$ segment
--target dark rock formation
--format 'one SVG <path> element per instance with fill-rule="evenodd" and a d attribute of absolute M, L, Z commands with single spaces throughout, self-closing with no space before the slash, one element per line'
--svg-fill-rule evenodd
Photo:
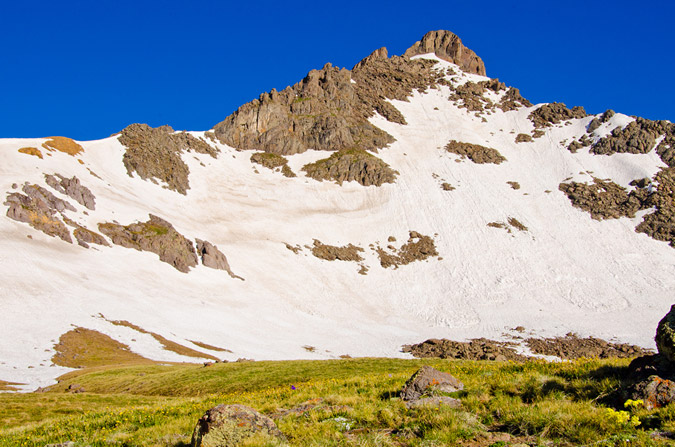
<path fill-rule="evenodd" d="M 534 141 L 532 136 L 528 134 L 520 133 L 516 136 L 515 142 L 517 143 L 521 143 L 523 142 L 527 143 L 532 142 Z"/>
<path fill-rule="evenodd" d="M 589 146 L 591 145 L 591 141 L 586 134 L 584 134 L 577 140 L 575 140 L 571 141 L 567 148 L 571 153 L 575 153 L 580 149 L 584 147 Z"/>
<path fill-rule="evenodd" d="M 587 115 L 583 107 L 578 106 L 568 109 L 565 104 L 556 102 L 545 104 L 531 112 L 528 116 L 536 128 L 546 128 L 567 120 L 582 118 L 586 117 Z"/>
<path fill-rule="evenodd" d="M 675 363 L 675 305 L 673 305 L 670 310 L 659 323 L 657 329 L 655 339 L 658 351 L 664 358 L 673 363 Z"/>
<path fill-rule="evenodd" d="M 463 390 L 464 386 L 462 382 L 450 374 L 439 371 L 429 366 L 422 366 L 419 370 L 412 375 L 405 384 L 400 393 L 401 399 L 405 401 L 413 401 L 425 396 L 432 396 L 439 393 L 450 393 Z"/>
<path fill-rule="evenodd" d="M 78 178 L 75 176 L 69 179 L 58 174 L 52 175 L 45 174 L 45 180 L 48 185 L 57 191 L 72 198 L 82 205 L 91 210 L 95 210 L 95 197 L 89 189 L 81 184 Z"/>
<path fill-rule="evenodd" d="M 592 133 L 604 123 L 610 120 L 609 119 L 615 115 L 614 111 L 608 108 L 599 118 L 597 117 L 592 120 L 587 127 L 587 133 L 590 134 Z"/>
<path fill-rule="evenodd" d="M 311 249 L 313 255 L 318 258 L 330 261 L 337 260 L 358 262 L 363 260 L 363 258 L 359 253 L 364 251 L 363 248 L 350 244 L 343 246 L 335 246 L 323 244 L 318 240 L 314 239 L 312 250 Z"/>
<path fill-rule="evenodd" d="M 445 147 L 446 151 L 459 155 L 463 158 L 468 158 L 475 163 L 480 164 L 490 163 L 499 164 L 507 160 L 495 149 L 479 145 L 451 140 Z"/>
<path fill-rule="evenodd" d="M 635 217 L 636 212 L 650 207 L 647 189 L 639 188 L 629 192 L 613 182 L 594 178 L 594 184 L 572 182 L 559 184 L 559 189 L 566 194 L 574 206 L 589 212 L 592 218 L 598 220 L 625 217 Z"/>
<path fill-rule="evenodd" d="M 443 30 L 431 31 L 424 35 L 422 39 L 409 48 L 404 54 L 405 57 L 411 57 L 418 55 L 432 53 L 442 59 L 457 65 L 465 72 L 473 73 L 485 76 L 486 73 L 483 61 L 471 50 L 464 46 L 460 38 L 451 32 Z"/>
<path fill-rule="evenodd" d="M 196 239 L 196 248 L 198 256 L 200 257 L 203 265 L 207 267 L 226 271 L 232 278 L 243 279 L 232 272 L 226 257 L 216 246 L 207 241 Z"/>
<path fill-rule="evenodd" d="M 194 150 L 195 152 L 208 154 L 215 158 L 218 151 L 202 140 L 196 138 L 187 132 L 175 133 L 171 127 L 167 126 L 152 128 L 146 124 L 132 124 L 121 131 L 118 139 L 127 149 L 123 157 L 123 161 L 129 175 L 135 172 L 143 179 L 157 179 L 166 183 L 170 189 L 185 195 L 189 186 L 189 167 L 182 161 L 180 154 L 185 150 Z"/>
<path fill-rule="evenodd" d="M 256 433 L 263 433 L 273 437 L 284 439 L 283 435 L 279 430 L 273 420 L 251 408 L 243 405 L 225 405 L 221 404 L 208 410 L 198 421 L 192 435 L 191 447 L 222 447 L 236 446 L 245 439 Z"/>
<path fill-rule="evenodd" d="M 451 359 L 484 360 L 502 361 L 511 360 L 523 361 L 525 357 L 518 354 L 511 348 L 512 344 L 481 338 L 464 342 L 460 342 L 444 339 L 430 339 L 418 344 L 406 345 L 402 346 L 402 351 L 411 353 L 414 356 L 420 358 L 437 357 Z"/>
<path fill-rule="evenodd" d="M 287 177 L 296 177 L 296 174 L 292 171 L 288 165 L 288 160 L 284 157 L 275 153 L 257 152 L 252 155 L 250 159 L 252 163 L 259 164 L 269 169 L 273 170 L 280 168 L 283 175 Z"/>
<path fill-rule="evenodd" d="M 380 260 L 380 264 L 384 269 L 392 266 L 396 268 L 401 265 L 406 265 L 415 261 L 424 260 L 432 256 L 438 255 L 433 238 L 419 233 L 415 231 L 409 231 L 409 240 L 398 249 L 392 246 L 388 247 L 388 251 L 378 246 L 375 250 Z"/>
<path fill-rule="evenodd" d="M 313 163 L 305 165 L 302 170 L 306 172 L 307 176 L 319 181 L 326 180 L 332 180 L 339 184 L 345 181 L 355 181 L 365 186 L 375 185 L 379 186 L 383 183 L 394 183 L 397 172 L 389 167 L 386 163 L 373 155 L 365 151 L 356 149 L 342 150 L 334 153 L 328 158 L 319 160 Z"/>
<path fill-rule="evenodd" d="M 133 248 L 140 251 L 148 251 L 158 254 L 161 261 L 168 263 L 181 272 L 187 273 L 190 267 L 197 266 L 198 260 L 192 242 L 176 231 L 170 223 L 150 213 L 148 222 L 130 224 L 125 226 L 114 223 L 103 223 L 98 225 L 99 231 L 109 237 L 114 244 L 129 248 Z"/>
<path fill-rule="evenodd" d="M 528 107 L 532 105 L 529 101 L 522 97 L 518 89 L 508 87 L 497 79 L 490 79 L 485 81 L 475 82 L 469 81 L 453 87 L 452 84 L 448 84 L 454 92 L 449 96 L 449 100 L 455 102 L 459 108 L 464 108 L 471 112 L 476 112 L 481 113 L 487 110 L 493 113 L 497 107 L 505 112 L 517 109 L 524 106 Z M 489 91 L 497 93 L 505 91 L 497 105 L 484 94 Z"/>

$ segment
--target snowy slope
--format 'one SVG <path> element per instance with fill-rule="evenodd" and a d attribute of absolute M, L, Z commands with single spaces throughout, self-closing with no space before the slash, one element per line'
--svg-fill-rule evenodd
<path fill-rule="evenodd" d="M 147 220 L 149 212 L 169 221 L 183 236 L 211 241 L 225 253 L 234 272 L 246 281 L 200 265 L 185 274 L 158 260 L 155 254 L 116 246 L 85 248 L 53 238 L 4 216 L 0 218 L 2 279 L 0 286 L 0 380 L 23 383 L 26 390 L 49 384 L 69 369 L 52 365 L 53 346 L 62 334 L 77 326 L 98 330 L 146 357 L 161 361 L 196 361 L 164 349 L 152 336 L 108 322 L 122 319 L 196 350 L 230 360 L 242 357 L 258 359 L 333 358 L 346 354 L 353 356 L 402 356 L 400 345 L 439 336 L 459 340 L 477 337 L 502 339 L 517 325 L 538 336 L 565 335 L 568 331 L 652 347 L 656 323 L 669 309 L 675 284 L 675 249 L 634 231 L 640 217 L 598 221 L 573 206 L 557 186 L 564 180 L 591 181 L 591 177 L 608 178 L 625 187 L 635 178 L 652 177 L 664 164 L 656 154 L 597 156 L 582 150 L 573 155 L 561 142 L 582 135 L 593 116 L 553 127 L 532 143 L 515 143 L 515 134 L 533 131 L 528 115 L 535 107 L 486 115 L 486 122 L 448 101 L 449 87 L 441 86 L 424 94 L 415 92 L 409 102 L 393 101 L 409 124 L 400 126 L 377 116 L 371 122 L 395 137 L 396 142 L 376 154 L 400 173 L 396 183 L 365 187 L 355 183 L 318 182 L 302 175 L 301 166 L 327 156 L 326 152 L 311 151 L 287 157 L 298 178 L 289 178 L 250 162 L 251 153 L 218 144 L 219 157 L 185 152 L 183 158 L 190 168 L 190 188 L 185 196 L 127 174 L 122 159 L 125 149 L 115 137 L 81 143 L 85 152 L 75 157 L 55 151 L 42 159 L 17 152 L 20 147 L 40 146 L 46 139 L 0 139 L 0 188 L 5 195 L 27 181 L 45 186 L 44 174 L 76 175 L 96 196 L 96 211 L 88 211 L 70 199 L 78 211 L 67 216 L 94 231 L 99 222 L 114 221 L 124 224 Z M 386 246 L 391 235 L 401 244 L 412 230 L 434 237 L 439 257 L 384 270 L 368 244 Z M 360 276 L 356 263 L 319 260 L 305 247 L 297 255 L 284 244 L 310 246 L 314 238 L 331 245 L 355 244 L 363 247 L 368 273 Z M 441 149 L 452 139 L 498 148 L 507 161 L 499 165 L 473 163 Z M 521 231 L 490 227 L 489 222 L 505 222 L 512 216 L 529 228 Z M 230 349 L 232 353 L 210 351 L 192 344 L 190 340 Z M 632 118 L 616 114 L 606 129 L 629 123 Z M 488 79 L 461 73 L 458 81 Z M 443 192 L 441 182 L 448 182 L 457 189 Z M 508 182 L 517 181 L 522 188 L 514 190 Z M 439 69 L 453 66 L 439 59 Z"/>

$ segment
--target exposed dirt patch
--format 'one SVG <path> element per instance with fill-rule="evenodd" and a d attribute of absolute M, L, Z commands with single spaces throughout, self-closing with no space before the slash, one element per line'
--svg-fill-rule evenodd
<path fill-rule="evenodd" d="M 363 261 L 363 257 L 359 254 L 365 251 L 363 248 L 350 244 L 343 246 L 335 246 L 323 244 L 318 240 L 314 239 L 313 246 L 311 250 L 313 255 L 318 258 L 330 261 L 338 260 L 343 261 L 349 261 L 358 262 Z"/>
<path fill-rule="evenodd" d="M 577 106 L 573 107 L 571 110 L 567 108 L 565 104 L 555 102 L 551 103 L 545 104 L 533 111 L 528 115 L 528 119 L 530 119 L 536 128 L 545 128 L 569 120 L 583 118 L 588 116 L 583 107 Z"/>
<path fill-rule="evenodd" d="M 73 368 L 80 368 L 129 363 L 153 363 L 152 361 L 130 351 L 130 348 L 106 335 L 94 330 L 78 327 L 60 336 L 58 343 L 54 347 L 56 353 L 52 358 L 52 362 L 56 365 Z"/>
<path fill-rule="evenodd" d="M 419 233 L 415 231 L 409 231 L 409 240 L 398 249 L 391 245 L 384 249 L 378 246 L 374 249 L 379 257 L 381 266 L 384 268 L 392 267 L 397 268 L 401 265 L 406 265 L 416 261 L 424 260 L 430 257 L 438 255 L 433 238 Z"/>
<path fill-rule="evenodd" d="M 189 168 L 181 159 L 180 154 L 185 150 L 208 154 L 215 158 L 218 151 L 204 141 L 196 138 L 187 132 L 175 133 L 171 127 L 167 126 L 152 128 L 146 124 L 132 124 L 121 131 L 118 139 L 127 149 L 123 157 L 123 161 L 129 175 L 135 172 L 143 179 L 157 179 L 166 183 L 169 189 L 185 194 L 189 188 Z"/>
<path fill-rule="evenodd" d="M 222 348 L 211 345 L 202 342 L 190 340 L 188 340 L 192 343 L 202 348 L 214 351 L 232 353 L 234 352 L 230 350 L 225 348 Z"/>
<path fill-rule="evenodd" d="M 445 147 L 446 151 L 459 155 L 463 158 L 468 158 L 475 163 L 480 164 L 492 163 L 493 164 L 499 164 L 507 160 L 495 149 L 475 144 L 460 142 L 452 139 Z"/>
<path fill-rule="evenodd" d="M 341 185 L 343 181 L 355 181 L 365 186 L 375 185 L 380 186 L 384 183 L 394 183 L 398 172 L 392 169 L 385 162 L 364 150 L 350 149 L 348 150 L 342 150 L 334 153 L 328 158 L 319 160 L 313 163 L 305 165 L 302 169 L 309 177 L 319 181 L 326 180 L 332 180 Z"/>
<path fill-rule="evenodd" d="M 119 326 L 127 327 L 141 333 L 150 335 L 162 345 L 164 349 L 185 356 L 199 358 L 206 358 L 219 361 L 219 359 L 209 354 L 207 354 L 194 350 L 167 339 L 156 333 L 148 331 L 126 320 L 109 320 L 105 319 L 114 325 Z"/>
<path fill-rule="evenodd" d="M 181 272 L 187 273 L 189 268 L 197 265 L 198 259 L 192 242 L 176 231 L 169 222 L 151 214 L 148 222 L 130 224 L 126 226 L 114 223 L 102 223 L 98 225 L 99 231 L 110 238 L 114 244 L 129 248 L 133 248 L 140 251 L 148 251 L 158 254 L 161 261 L 168 263 Z"/>
<path fill-rule="evenodd" d="M 514 343 L 508 342 L 500 342 L 483 338 L 479 338 L 464 342 L 459 342 L 446 339 L 430 339 L 418 344 L 406 345 L 402 346 L 402 352 L 407 352 L 418 358 L 438 357 L 447 359 L 485 360 L 502 361 L 512 360 L 517 361 L 525 361 L 527 358 L 519 354 L 513 349 Z"/>
<path fill-rule="evenodd" d="M 42 147 L 50 151 L 58 151 L 74 156 L 84 151 L 83 147 L 70 138 L 56 136 L 58 137 L 49 137 L 49 139 L 42 144 Z"/>
<path fill-rule="evenodd" d="M 637 188 L 629 192 L 624 188 L 611 181 L 603 180 L 593 177 L 593 184 L 572 182 L 559 184 L 559 189 L 566 194 L 574 206 L 589 212 L 592 218 L 598 220 L 625 217 L 635 217 L 636 212 L 650 207 L 647 200 L 649 194 L 646 188 Z"/>
<path fill-rule="evenodd" d="M 17 391 L 20 389 L 15 386 L 18 385 L 24 385 L 20 383 L 10 382 L 0 380 L 0 391 Z"/>
<path fill-rule="evenodd" d="M 43 159 L 42 153 L 38 148 L 34 147 L 26 147 L 18 149 L 18 152 L 30 155 L 40 157 L 38 158 Z"/>
<path fill-rule="evenodd" d="M 288 165 L 288 160 L 284 157 L 278 154 L 262 152 L 259 152 L 252 155 L 250 159 L 252 163 L 256 163 L 261 165 L 269 169 L 274 170 L 281 170 L 282 174 L 287 177 L 296 177 L 296 174 L 292 171 Z"/>
<path fill-rule="evenodd" d="M 583 357 L 590 358 L 594 357 L 603 358 L 627 358 L 636 357 L 652 353 L 652 351 L 644 349 L 638 346 L 612 343 L 592 337 L 584 338 L 580 338 L 572 333 L 564 337 L 548 338 L 541 339 L 535 338 L 529 338 L 524 341 L 533 353 L 558 357 L 565 360 L 569 360 Z"/>

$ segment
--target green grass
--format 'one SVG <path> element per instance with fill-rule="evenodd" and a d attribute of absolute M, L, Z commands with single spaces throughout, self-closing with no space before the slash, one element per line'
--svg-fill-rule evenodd
<path fill-rule="evenodd" d="M 501 445 L 490 441 L 490 432 L 505 432 L 512 436 L 511 443 L 524 442 L 531 445 L 666 446 L 669 441 L 649 435 L 655 431 L 675 431 L 675 405 L 652 411 L 643 408 L 627 409 L 641 421 L 637 427 L 611 416 L 604 399 L 620 386 L 621 376 L 630 360 L 580 360 L 562 363 L 534 361 L 528 363 L 459 361 L 444 360 L 347 359 L 325 361 L 252 362 L 203 365 L 144 365 L 77 371 L 66 376 L 48 393 L 0 395 L 0 446 L 43 446 L 49 443 L 72 441 L 91 446 L 187 446 L 196 421 L 208 409 L 220 403 L 248 405 L 267 414 L 317 398 L 323 399 L 320 406 L 303 414 L 290 414 L 275 421 L 290 445 L 428 446 L 437 445 L 455 445 L 470 440 L 472 446 Z M 397 393 L 405 382 L 421 365 L 429 365 L 453 374 L 465 383 L 465 390 L 454 395 L 462 401 L 462 409 L 440 408 L 407 409 Z M 246 445 L 278 445 L 267 438 L 259 437 L 249 440 Z M 71 384 L 78 384 L 88 392 L 80 394 L 69 394 L 63 391 Z"/>

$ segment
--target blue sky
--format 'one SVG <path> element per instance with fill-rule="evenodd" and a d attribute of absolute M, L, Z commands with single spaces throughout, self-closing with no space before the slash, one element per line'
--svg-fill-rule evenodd
<path fill-rule="evenodd" d="M 533 103 L 558 101 L 583 106 L 593 114 L 609 108 L 631 115 L 675 121 L 675 36 L 671 31 L 675 7 L 670 1 L 614 2 L 572 1 L 549 3 L 538 1 L 464 2 L 364 2 L 276 2 L 260 1 L 250 4 L 221 1 L 98 1 L 5 2 L 0 9 L 0 137 L 34 137 L 63 135 L 82 140 L 103 138 L 136 121 L 155 125 L 168 124 L 177 129 L 204 130 L 212 127 L 242 104 L 273 88 L 281 89 L 302 79 L 309 70 L 322 67 L 326 62 L 350 68 L 375 49 L 385 45 L 391 54 L 401 54 L 428 30 L 447 29 L 454 32 L 485 61 L 488 74 L 518 88 Z"/>

